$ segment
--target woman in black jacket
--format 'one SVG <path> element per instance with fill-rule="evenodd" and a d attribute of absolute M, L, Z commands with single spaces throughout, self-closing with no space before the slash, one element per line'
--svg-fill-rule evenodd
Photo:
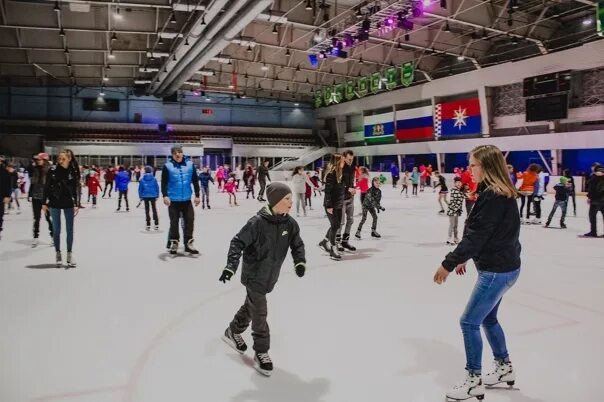
<path fill-rule="evenodd" d="M 72 255 L 74 217 L 78 214 L 78 189 L 79 177 L 71 167 L 72 159 L 67 151 L 63 150 L 58 155 L 58 164 L 49 170 L 44 191 L 44 202 L 43 211 L 45 212 L 50 209 L 53 228 L 54 245 L 56 253 L 56 261 L 57 267 L 62 267 L 62 259 L 60 245 L 61 223 L 61 211 L 63 211 L 65 216 L 67 240 L 67 268 L 77 266 Z"/>
<path fill-rule="evenodd" d="M 345 186 L 342 180 L 343 172 L 345 161 L 341 154 L 334 154 L 331 161 L 326 170 L 325 178 L 324 205 L 330 223 L 330 227 L 326 234 L 325 238 L 319 243 L 319 247 L 330 253 L 330 258 L 337 261 L 342 259 L 337 248 L 336 241 L 336 234 L 341 224 Z"/>
<path fill-rule="evenodd" d="M 465 275 L 465 264 L 472 258 L 478 271 L 478 279 L 460 321 L 463 334 L 467 361 L 466 366 L 467 376 L 463 383 L 455 387 L 446 394 L 447 398 L 461 400 L 476 397 L 483 400 L 486 385 L 494 385 L 504 382 L 510 385 L 514 384 L 515 376 L 506 346 L 504 333 L 497 319 L 497 315 L 503 295 L 514 285 L 519 275 L 521 263 L 520 258 L 521 247 L 519 242 L 520 218 L 516 200 L 518 194 L 509 177 L 503 155 L 497 147 L 490 145 L 482 145 L 472 150 L 470 154 L 470 166 L 473 178 L 478 185 L 478 198 L 465 224 L 463 238 L 455 250 L 448 254 L 434 276 L 434 281 L 439 284 L 444 283 L 449 273 L 455 270 L 458 275 Z M 481 377 L 482 340 L 480 331 L 482 325 L 495 358 L 494 370 Z"/>

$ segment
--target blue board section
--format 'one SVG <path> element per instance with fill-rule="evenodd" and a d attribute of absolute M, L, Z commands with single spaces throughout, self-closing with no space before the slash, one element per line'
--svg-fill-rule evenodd
<path fill-rule="evenodd" d="M 464 168 L 464 171 L 468 165 L 468 153 L 454 153 L 450 154 L 446 154 L 445 159 L 445 173 L 453 173 L 455 168 Z"/>
<path fill-rule="evenodd" d="M 465 136 L 469 135 L 480 134 L 481 132 L 481 116 L 474 116 L 472 117 L 467 117 L 465 120 L 466 125 L 459 127 L 455 127 L 455 119 L 448 119 L 442 121 L 441 132 L 441 136 L 444 137 Z"/>
<path fill-rule="evenodd" d="M 513 166 L 515 172 L 525 171 L 531 163 L 535 163 L 539 165 L 543 166 L 543 162 L 540 157 L 537 151 L 513 151 L 509 153 L 507 159 L 507 163 Z M 545 150 L 541 151 L 548 164 L 551 160 L 551 151 Z"/>
<path fill-rule="evenodd" d="M 571 170 L 572 174 L 578 175 L 582 172 L 591 172 L 591 166 L 594 162 L 598 162 L 604 164 L 604 148 L 595 148 L 593 149 L 562 150 L 562 167 L 563 169 L 567 168 Z"/>

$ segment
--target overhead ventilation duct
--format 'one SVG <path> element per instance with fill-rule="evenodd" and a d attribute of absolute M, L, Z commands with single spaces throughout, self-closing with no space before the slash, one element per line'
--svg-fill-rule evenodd
<path fill-rule="evenodd" d="M 168 72 L 158 74 L 156 84 L 152 87 L 153 95 L 160 97 L 169 95 L 181 87 L 184 82 L 188 80 L 202 67 L 223 50 L 240 31 L 252 21 L 265 9 L 271 4 L 273 0 L 235 0 L 225 12 L 220 14 L 220 10 L 224 7 L 227 1 L 217 1 L 207 10 L 204 16 L 208 24 L 204 26 L 200 25 L 201 18 L 194 24 L 190 34 L 190 46 L 179 45 L 176 51 L 176 61 L 166 61 Z"/>

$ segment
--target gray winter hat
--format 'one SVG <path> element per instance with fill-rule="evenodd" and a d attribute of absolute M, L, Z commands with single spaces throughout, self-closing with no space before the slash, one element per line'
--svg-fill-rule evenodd
<path fill-rule="evenodd" d="M 289 186 L 285 184 L 281 183 L 272 183 L 267 186 L 266 191 L 268 204 L 271 206 L 275 206 L 278 203 L 285 197 L 292 192 Z"/>
<path fill-rule="evenodd" d="M 174 144 L 171 148 L 171 154 L 178 151 L 183 152 L 183 148 L 182 145 L 178 144 Z"/>

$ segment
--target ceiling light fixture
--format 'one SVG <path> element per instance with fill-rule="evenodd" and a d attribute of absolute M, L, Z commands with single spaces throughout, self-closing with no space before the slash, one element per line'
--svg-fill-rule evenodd
<path fill-rule="evenodd" d="M 184 44 L 185 46 L 189 46 L 188 38 L 189 37 L 185 38 L 185 43 Z"/>
<path fill-rule="evenodd" d="M 247 53 L 251 53 L 253 51 L 251 46 L 249 43 L 246 51 Z"/>
<path fill-rule="evenodd" d="M 103 77 L 103 81 L 106 81 L 104 82 L 109 81 L 109 77 L 105 76 Z"/>
<path fill-rule="evenodd" d="M 173 61 L 177 61 L 176 55 L 174 53 L 173 56 Z"/>
<path fill-rule="evenodd" d="M 115 57 L 115 56 L 112 49 L 109 51 L 108 58 L 110 59 L 114 59 Z"/>
<path fill-rule="evenodd" d="M 510 0 L 510 8 L 514 10 L 517 10 L 519 7 L 518 1 L 516 0 Z"/>
<path fill-rule="evenodd" d="M 64 54 L 67 54 L 65 55 L 69 54 L 69 50 L 66 46 L 64 49 Z"/>
<path fill-rule="evenodd" d="M 458 61 L 464 61 L 465 59 L 466 58 L 462 55 L 459 55 L 457 58 Z"/>
<path fill-rule="evenodd" d="M 170 23 L 175 24 L 177 23 L 176 18 L 174 13 L 172 13 L 170 19 Z"/>
<path fill-rule="evenodd" d="M 160 45 L 163 45 L 164 43 L 163 39 L 160 35 L 158 41 L 159 46 Z"/>
<path fill-rule="evenodd" d="M 60 8 L 59 3 L 58 1 L 55 1 L 54 10 L 56 12 L 60 12 Z"/>
<path fill-rule="evenodd" d="M 202 19 L 200 25 L 203 26 L 207 25 L 205 19 L 205 13 L 202 17 Z"/>
<path fill-rule="evenodd" d="M 451 32 L 451 30 L 448 22 L 447 21 L 444 28 L 444 32 Z"/>
<path fill-rule="evenodd" d="M 117 6 L 115 11 L 114 14 L 114 18 L 117 19 L 122 19 L 122 15 L 120 14 L 120 10 L 119 6 Z"/>
<path fill-rule="evenodd" d="M 278 34 L 278 30 L 276 24 L 273 25 L 272 33 L 274 34 Z"/>
<path fill-rule="evenodd" d="M 117 41 L 117 36 L 115 32 L 115 30 L 112 34 L 111 39 L 112 42 Z"/>
<path fill-rule="evenodd" d="M 65 33 L 64 29 L 62 28 L 61 27 L 59 34 L 61 37 L 65 37 L 66 34 Z"/>
<path fill-rule="evenodd" d="M 307 0 L 305 8 L 308 12 L 309 11 L 313 9 L 312 5 L 310 0 Z"/>
<path fill-rule="evenodd" d="M 582 22 L 582 23 L 584 26 L 588 26 L 592 24 L 592 22 L 593 22 L 591 17 L 589 17 L 585 18 Z"/>
<path fill-rule="evenodd" d="M 285 55 L 286 57 L 290 57 L 291 55 L 289 48 L 287 48 L 286 51 Z"/>
<path fill-rule="evenodd" d="M 261 66 L 261 70 L 266 71 L 270 70 L 269 69 L 269 67 L 265 64 L 267 63 L 263 63 L 262 68 Z"/>

